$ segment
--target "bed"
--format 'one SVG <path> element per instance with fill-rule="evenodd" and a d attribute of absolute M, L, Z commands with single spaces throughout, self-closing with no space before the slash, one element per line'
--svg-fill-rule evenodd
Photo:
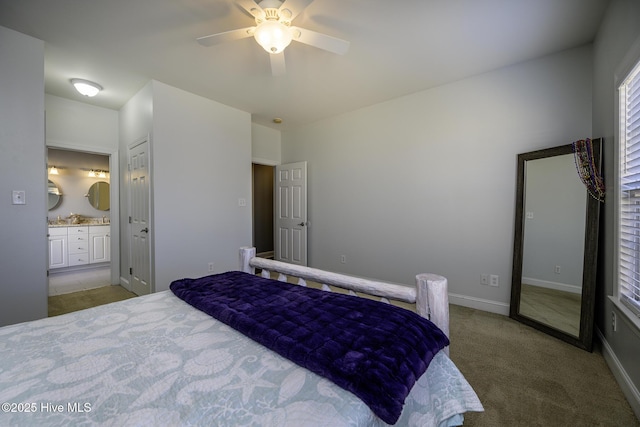
<path fill-rule="evenodd" d="M 177 279 L 167 291 L 50 318 L 0 328 L 0 425 L 207 426 L 438 426 L 461 425 L 467 411 L 484 411 L 476 394 L 448 356 L 448 307 L 446 278 L 437 275 L 419 274 L 413 287 L 357 278 L 255 257 L 255 248 L 240 248 L 240 271 L 194 279 Z M 329 329 L 342 329 L 338 335 L 349 335 L 341 325 L 343 321 L 367 323 L 367 313 L 375 313 L 373 335 L 359 331 L 351 337 L 355 347 L 346 350 L 344 357 L 334 357 L 332 351 L 339 348 L 337 341 L 318 345 L 318 351 L 307 351 L 288 334 L 300 335 L 301 326 L 290 326 L 284 334 L 276 329 L 291 322 L 271 320 L 294 308 L 293 323 L 316 311 L 322 319 L 330 310 L 318 301 L 327 299 L 341 311 L 336 318 L 316 327 L 312 341 Z M 412 340 L 413 335 L 385 326 L 396 340 L 390 347 L 391 356 L 368 341 L 383 340 L 380 325 L 395 317 L 412 334 L 422 333 L 420 328 L 434 327 L 430 337 Z M 239 300 L 236 291 L 266 294 L 267 303 Z M 415 313 L 386 303 L 391 300 L 416 305 Z M 423 370 L 413 367 L 414 353 L 428 360 Z M 238 325 L 262 318 L 250 325 L 249 339 Z M 331 368 L 319 367 L 317 359 L 330 359 Z M 368 383 L 369 378 L 382 384 L 382 391 Z M 428 348 L 427 341 L 438 342 L 435 351 Z M 196 308 L 203 301 L 214 308 Z M 292 302 L 283 300 L 293 292 Z M 242 310 L 266 310 L 270 307 L 275 312 Z M 289 285 L 292 276 L 300 279 Z M 308 305 L 300 309 L 302 298 Z"/>

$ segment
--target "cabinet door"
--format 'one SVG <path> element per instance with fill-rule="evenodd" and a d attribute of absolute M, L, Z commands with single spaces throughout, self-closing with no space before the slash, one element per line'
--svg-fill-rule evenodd
<path fill-rule="evenodd" d="M 94 234 L 90 235 L 90 240 L 89 255 L 90 263 L 109 262 L 110 260 L 110 236 L 108 232 L 103 234 Z"/>
<path fill-rule="evenodd" d="M 55 235 L 51 235 L 49 238 L 49 268 L 51 269 L 64 267 L 68 267 L 67 246 L 67 236 Z"/>

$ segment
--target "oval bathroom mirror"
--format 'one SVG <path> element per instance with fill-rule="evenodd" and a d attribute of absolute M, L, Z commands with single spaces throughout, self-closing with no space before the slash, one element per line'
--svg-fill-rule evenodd
<path fill-rule="evenodd" d="M 95 183 L 91 186 L 87 195 L 90 204 L 96 209 L 103 211 L 108 211 L 110 208 L 110 185 L 108 182 L 100 181 Z"/>
<path fill-rule="evenodd" d="M 56 184 L 50 180 L 48 180 L 48 210 L 51 210 L 57 207 L 60 203 L 62 198 L 62 194 Z"/>

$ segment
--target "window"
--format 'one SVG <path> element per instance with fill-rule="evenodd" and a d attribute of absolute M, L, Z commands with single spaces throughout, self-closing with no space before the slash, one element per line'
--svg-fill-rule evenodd
<path fill-rule="evenodd" d="M 619 88 L 619 96 L 620 104 L 619 109 L 620 119 L 619 142 L 620 151 L 619 176 L 619 221 L 618 292 L 620 301 L 636 315 L 640 317 L 640 63 L 638 63 Z"/>

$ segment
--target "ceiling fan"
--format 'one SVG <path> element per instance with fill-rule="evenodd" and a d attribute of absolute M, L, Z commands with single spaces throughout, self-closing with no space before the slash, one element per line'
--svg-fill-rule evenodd
<path fill-rule="evenodd" d="M 250 37 L 254 37 L 258 43 L 269 53 L 273 76 L 285 74 L 285 67 L 284 50 L 293 40 L 331 52 L 342 55 L 346 53 L 349 47 L 349 42 L 327 35 L 291 25 L 291 22 L 314 0 L 263 0 L 257 3 L 253 0 L 237 0 L 236 3 L 255 18 L 255 26 L 247 27 L 197 38 L 198 43 L 204 46 L 211 46 L 221 43 Z"/>

